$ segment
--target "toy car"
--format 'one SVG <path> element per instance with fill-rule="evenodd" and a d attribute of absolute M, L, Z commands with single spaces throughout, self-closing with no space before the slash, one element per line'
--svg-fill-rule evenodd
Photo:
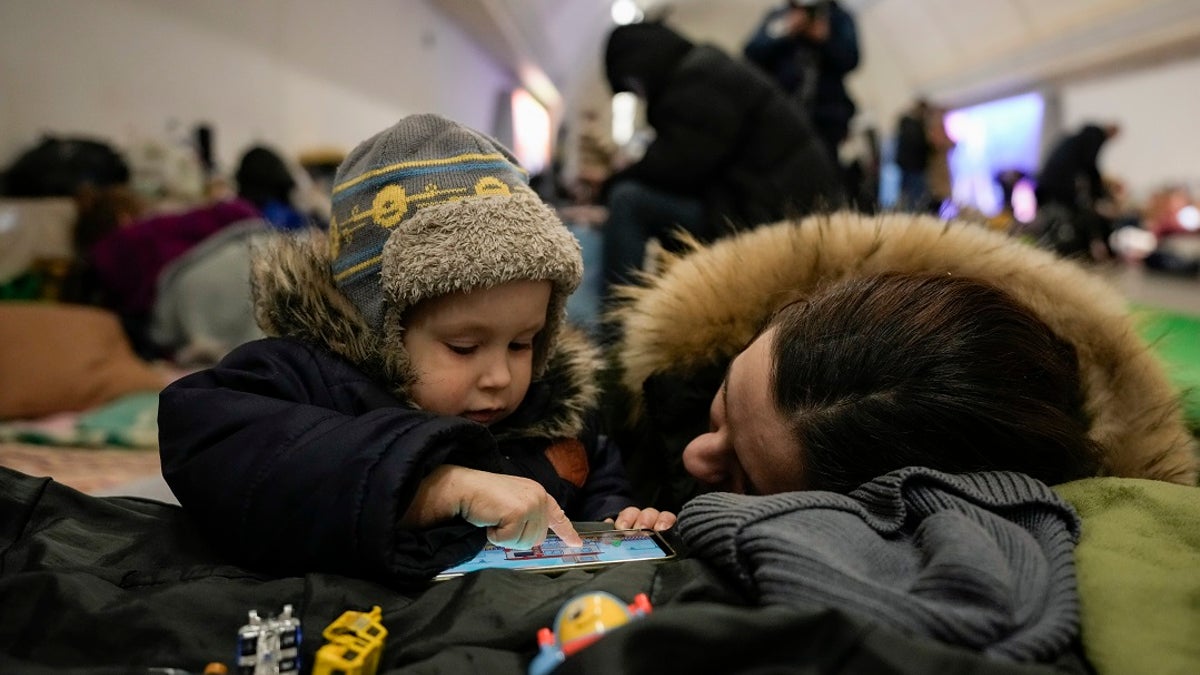
<path fill-rule="evenodd" d="M 312 675 L 372 675 L 376 673 L 388 631 L 382 624 L 382 609 L 376 605 L 370 612 L 347 611 L 325 628 L 322 634 L 327 641 L 316 654 Z"/>

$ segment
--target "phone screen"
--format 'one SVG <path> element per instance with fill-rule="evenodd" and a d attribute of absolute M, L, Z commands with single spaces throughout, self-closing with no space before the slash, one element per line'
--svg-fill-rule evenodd
<path fill-rule="evenodd" d="M 529 550 L 506 549 L 489 543 L 472 559 L 445 570 L 434 579 L 442 580 L 486 568 L 498 568 L 537 571 L 555 571 L 583 567 L 598 567 L 614 563 L 639 560 L 660 560 L 674 557 L 674 552 L 658 533 L 648 530 L 610 530 L 580 533 L 584 544 L 580 547 L 568 547 L 555 534 L 550 533 L 542 543 Z"/>

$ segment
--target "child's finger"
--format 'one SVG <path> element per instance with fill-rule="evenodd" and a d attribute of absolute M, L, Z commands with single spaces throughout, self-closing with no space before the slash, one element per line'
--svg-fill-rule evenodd
<path fill-rule="evenodd" d="M 583 540 L 573 526 L 563 510 L 553 499 L 547 499 L 547 516 L 549 529 L 559 536 L 568 547 L 579 547 L 583 545 Z"/>
<path fill-rule="evenodd" d="M 519 548 L 519 539 L 521 532 L 512 523 L 499 526 L 491 526 L 486 529 L 488 541 L 494 545 L 504 548 Z"/>

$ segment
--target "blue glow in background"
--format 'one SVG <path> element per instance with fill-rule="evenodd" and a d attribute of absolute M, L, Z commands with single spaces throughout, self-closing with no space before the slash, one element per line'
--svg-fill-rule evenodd
<path fill-rule="evenodd" d="M 1016 169 L 1035 177 L 1040 161 L 1044 101 L 1040 94 L 1030 93 L 951 111 L 946 116 L 947 134 L 957 142 L 949 157 L 953 186 L 953 201 L 960 206 L 971 206 L 991 217 L 1001 210 L 1002 192 L 994 177 L 1003 170 Z"/>

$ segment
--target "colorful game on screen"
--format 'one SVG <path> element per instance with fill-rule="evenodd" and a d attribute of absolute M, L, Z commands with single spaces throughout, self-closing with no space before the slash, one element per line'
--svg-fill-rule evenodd
<path fill-rule="evenodd" d="M 486 568 L 501 568 L 527 570 L 555 570 L 567 567 L 601 565 L 626 561 L 664 559 L 673 555 L 669 547 L 654 532 L 633 530 L 580 533 L 585 543 L 580 547 L 567 547 L 555 534 L 549 534 L 544 542 L 528 550 L 507 549 L 488 544 L 472 559 L 444 571 L 441 576 L 455 576 Z"/>

